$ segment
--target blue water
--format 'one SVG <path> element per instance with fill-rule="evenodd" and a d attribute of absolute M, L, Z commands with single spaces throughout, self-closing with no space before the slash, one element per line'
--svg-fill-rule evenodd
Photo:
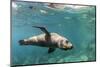
<path fill-rule="evenodd" d="M 44 3 L 36 3 L 20 2 L 16 2 L 17 6 L 17 9 L 13 8 L 12 9 L 12 49 L 12 65 L 16 65 L 33 64 L 38 64 L 51 63 L 55 63 L 72 62 L 88 61 L 92 61 L 96 60 L 95 51 L 96 46 L 95 41 L 95 21 L 96 20 L 95 15 L 95 6 L 91 6 L 83 7 L 79 9 L 69 8 L 61 9 L 53 8 L 53 9 L 45 7 Z M 37 35 L 43 33 L 38 29 L 33 28 L 32 25 L 45 26 L 47 27 L 48 31 L 53 32 L 59 33 L 61 35 L 69 39 L 69 41 L 71 41 L 74 47 L 72 50 L 62 51 L 64 50 L 57 49 L 52 53 L 48 54 L 48 48 L 33 46 L 20 46 L 18 42 L 19 40 L 24 39 L 30 37 L 34 35 Z M 28 7 L 30 6 L 33 6 L 33 8 Z"/>

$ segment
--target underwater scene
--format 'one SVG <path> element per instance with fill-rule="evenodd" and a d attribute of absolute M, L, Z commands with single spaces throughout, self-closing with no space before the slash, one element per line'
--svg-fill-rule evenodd
<path fill-rule="evenodd" d="M 57 3 L 52 3 L 34 2 L 20 2 L 14 1 L 12 2 L 11 19 L 11 34 L 11 65 L 25 65 L 34 64 L 32 65 L 39 64 L 43 64 L 62 63 L 77 62 L 90 61 L 95 61 L 96 59 L 96 7 L 92 5 L 91 6 L 83 5 L 72 5 Z M 73 47 L 72 49 L 68 50 L 62 50 L 58 48 L 56 48 L 56 50 L 51 53 L 48 53 L 48 47 L 44 47 L 28 45 L 23 45 L 23 46 L 19 44 L 19 40 L 28 38 L 36 35 L 43 34 L 43 32 L 39 29 L 32 27 L 33 26 L 45 26 L 48 31 L 50 32 L 54 32 L 66 38 L 72 43 Z"/>

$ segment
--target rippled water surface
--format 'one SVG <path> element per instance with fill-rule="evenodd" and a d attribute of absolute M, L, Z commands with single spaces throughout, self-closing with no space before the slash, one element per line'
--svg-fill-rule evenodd
<path fill-rule="evenodd" d="M 51 63 L 55 63 L 72 62 L 89 61 L 94 61 L 96 57 L 95 54 L 95 46 L 96 48 L 95 39 L 95 19 L 96 21 L 95 14 L 95 6 L 84 6 L 79 8 L 71 7 L 66 6 L 65 8 L 61 9 L 61 7 L 59 8 L 52 8 L 48 7 L 45 3 L 38 3 L 20 2 L 14 2 L 13 6 L 12 7 L 12 49 L 12 65 L 16 65 L 31 64 L 38 64 Z M 71 41 L 74 47 L 72 50 L 62 51 L 64 50 L 57 49 L 52 53 L 48 54 L 48 48 L 41 47 L 35 46 L 20 46 L 18 42 L 20 39 L 24 39 L 30 37 L 34 35 L 37 35 L 43 33 L 38 29 L 33 28 L 32 25 L 45 26 L 47 27 L 48 31 L 53 32 L 59 33 L 61 35 L 69 39 L 69 41 Z M 78 7 L 77 5 L 76 7 Z"/>

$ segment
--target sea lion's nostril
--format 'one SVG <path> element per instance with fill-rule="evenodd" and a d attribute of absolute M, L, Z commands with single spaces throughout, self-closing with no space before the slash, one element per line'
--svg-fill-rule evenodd
<path fill-rule="evenodd" d="M 23 45 L 24 41 L 25 40 L 19 40 L 20 45 Z"/>
<path fill-rule="evenodd" d="M 71 46 L 71 50 L 73 47 L 74 46 Z"/>

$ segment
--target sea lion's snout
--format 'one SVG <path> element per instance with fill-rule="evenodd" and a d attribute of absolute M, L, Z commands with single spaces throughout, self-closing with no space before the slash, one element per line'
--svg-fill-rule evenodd
<path fill-rule="evenodd" d="M 67 49 L 73 49 L 75 47 L 71 46 Z"/>
<path fill-rule="evenodd" d="M 69 50 L 73 49 L 73 46 L 69 46 L 71 47 L 61 48 L 63 50 Z"/>
<path fill-rule="evenodd" d="M 19 40 L 19 44 L 22 45 L 24 45 L 24 40 Z"/>
<path fill-rule="evenodd" d="M 64 50 L 68 50 L 73 48 L 73 46 L 71 42 L 67 41 L 63 43 L 63 45 L 62 49 Z"/>
<path fill-rule="evenodd" d="M 68 42 L 67 47 L 68 49 L 72 49 L 73 47 L 72 43 Z"/>
<path fill-rule="evenodd" d="M 73 46 L 69 41 L 68 46 L 68 48 L 71 49 L 73 48 Z"/>

